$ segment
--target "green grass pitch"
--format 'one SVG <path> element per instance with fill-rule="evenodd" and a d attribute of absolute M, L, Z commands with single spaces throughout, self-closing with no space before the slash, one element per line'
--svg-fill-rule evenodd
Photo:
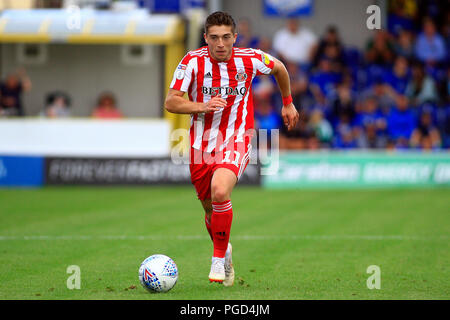
<path fill-rule="evenodd" d="M 228 288 L 208 282 L 212 245 L 204 225 L 204 214 L 193 187 L 71 187 L 24 190 L 0 189 L 0 299 L 299 299 L 450 299 L 450 189 L 335 190 L 270 190 L 238 186 L 232 196 L 234 215 L 231 238 L 236 275 L 235 285 Z M 166 254 L 174 259 L 179 269 L 178 284 L 166 294 L 150 294 L 139 285 L 138 266 L 146 257 L 157 253 Z M 81 289 L 69 290 L 66 285 L 68 265 L 78 265 L 81 270 Z M 369 265 L 378 265 L 381 271 L 381 289 L 368 290 L 366 281 L 371 275 L 366 272 Z"/>

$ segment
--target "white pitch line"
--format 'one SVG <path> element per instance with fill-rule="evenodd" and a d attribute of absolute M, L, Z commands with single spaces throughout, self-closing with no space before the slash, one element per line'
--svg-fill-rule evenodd
<path fill-rule="evenodd" d="M 279 240 L 313 240 L 317 241 L 328 240 L 356 240 L 379 241 L 384 241 L 388 240 L 393 241 L 446 241 L 450 240 L 450 236 L 446 235 L 436 236 L 421 236 L 399 235 L 323 235 L 319 236 L 309 235 L 293 235 L 289 236 L 275 235 L 272 236 L 268 235 L 264 236 L 252 235 L 238 235 L 230 237 L 232 240 L 243 241 L 256 241 Z M 24 235 L 20 236 L 0 236 L 0 241 L 6 241 L 23 240 L 27 241 L 44 240 L 48 241 L 61 240 L 77 241 L 107 240 L 122 240 L 165 241 L 172 240 L 191 241 L 206 240 L 211 238 L 209 236 L 195 235 L 161 236 L 141 235 L 142 236 L 119 235 L 62 235 L 58 236 L 46 235 L 31 235 L 27 236 Z"/>

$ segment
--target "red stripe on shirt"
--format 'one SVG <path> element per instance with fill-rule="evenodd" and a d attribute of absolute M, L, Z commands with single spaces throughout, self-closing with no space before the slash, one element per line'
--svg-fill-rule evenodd
<path fill-rule="evenodd" d="M 176 79 L 175 83 L 172 88 L 173 89 L 177 90 L 181 90 L 181 87 L 183 83 L 184 79 L 184 77 L 181 79 Z M 193 57 L 189 55 L 191 54 L 186 54 L 184 58 L 182 60 L 180 64 L 181 65 L 185 65 L 187 68 L 187 65 L 192 58 Z M 178 71 L 178 67 L 177 65 L 177 69 Z M 176 70 L 175 72 L 177 72 Z"/>
<path fill-rule="evenodd" d="M 210 133 L 214 115 L 214 111 L 209 113 L 205 114 L 205 125 L 202 143 L 202 150 L 206 150 L 208 145 Z M 219 88 L 220 86 L 221 76 L 219 66 L 218 64 L 212 61 L 211 60 L 212 66 L 212 87 L 215 88 Z M 215 94 L 220 96 L 220 92 L 217 92 L 219 93 Z M 212 99 L 215 96 L 211 96 Z"/>
<path fill-rule="evenodd" d="M 242 58 L 242 59 L 247 77 L 245 85 L 248 91 L 247 91 L 246 95 L 249 95 L 249 97 L 246 104 L 245 99 L 245 95 L 239 104 L 238 109 L 237 116 L 234 129 L 234 134 L 233 139 L 236 139 L 238 132 L 243 120 L 244 120 L 243 111 L 244 111 L 244 107 L 246 107 L 248 112 L 248 104 L 253 102 L 250 98 L 251 92 L 250 93 L 251 88 L 251 84 L 253 76 L 253 63 L 251 62 L 251 58 Z M 247 125 L 247 123 L 245 127 L 246 129 Z"/>
<path fill-rule="evenodd" d="M 227 99 L 227 106 L 223 112 L 221 122 L 219 126 L 219 131 L 221 135 L 221 142 L 218 138 L 216 148 L 220 147 L 220 146 L 224 141 L 226 137 L 226 131 L 228 127 L 228 123 L 232 108 L 234 104 L 236 99 L 236 95 L 228 95 Z M 234 58 L 228 62 L 227 69 L 229 82 L 228 86 L 232 88 L 237 87 L 238 83 L 236 76 L 237 72 Z"/>

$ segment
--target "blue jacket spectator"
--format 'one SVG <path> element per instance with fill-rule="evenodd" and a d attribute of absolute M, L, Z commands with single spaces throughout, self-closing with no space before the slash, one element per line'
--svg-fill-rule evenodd
<path fill-rule="evenodd" d="M 370 125 L 374 125 L 376 129 L 377 134 L 382 134 L 385 130 L 387 126 L 386 118 L 378 108 L 378 103 L 375 97 L 369 97 L 365 102 L 363 111 L 358 114 L 355 120 L 355 126 L 363 130 Z"/>
<path fill-rule="evenodd" d="M 352 122 L 346 113 L 341 113 L 335 129 L 336 133 L 334 143 L 335 148 L 348 149 L 357 148 L 357 141 L 355 135 L 354 127 Z"/>
<path fill-rule="evenodd" d="M 375 96 L 372 96 L 365 100 L 363 109 L 356 118 L 355 123 L 355 129 L 358 148 L 384 148 L 387 143 L 387 139 L 386 134 L 387 122 L 386 118 L 378 108 L 378 102 Z"/>
<path fill-rule="evenodd" d="M 399 34 L 396 42 L 394 45 L 394 49 L 396 54 L 400 56 L 403 56 L 409 59 L 410 59 L 414 58 L 415 52 L 415 47 L 413 38 L 413 34 L 409 31 L 405 30 L 402 30 Z"/>
<path fill-rule="evenodd" d="M 409 82 L 410 76 L 408 65 L 408 60 L 402 56 L 398 56 L 395 61 L 392 69 L 384 74 L 384 82 L 391 86 L 397 93 L 401 94 L 405 94 L 406 89 Z"/>
<path fill-rule="evenodd" d="M 408 141 L 410 138 L 413 131 L 416 126 L 416 121 L 413 113 L 409 107 L 408 100 L 406 96 L 399 96 L 397 100 L 396 107 L 392 109 L 388 117 L 388 131 L 390 136 L 394 141 L 398 142 L 399 140 Z"/>
<path fill-rule="evenodd" d="M 258 129 L 263 129 L 267 130 L 268 138 L 270 140 L 271 130 L 280 128 L 283 124 L 280 116 L 278 112 L 274 110 L 274 109 L 270 103 L 270 101 L 265 99 L 257 102 L 255 112 L 255 118 L 256 124 Z"/>
<path fill-rule="evenodd" d="M 323 99 L 330 96 L 334 91 L 337 85 L 341 81 L 342 75 L 331 70 L 331 61 L 327 58 L 322 58 L 319 63 L 319 67 L 317 71 L 312 74 L 310 78 L 310 86 L 313 93 L 315 97 L 319 102 L 319 103 L 323 103 Z"/>
<path fill-rule="evenodd" d="M 402 0 L 398 1 L 390 1 L 389 4 L 390 9 L 388 16 L 388 30 L 392 33 L 397 35 L 400 31 L 405 29 L 413 31 L 415 27 L 414 20 L 418 10 L 418 5 L 416 0 Z"/>
<path fill-rule="evenodd" d="M 416 56 L 423 62 L 430 64 L 434 64 L 443 61 L 446 57 L 446 48 L 445 43 L 441 35 L 436 32 L 436 28 L 434 22 L 430 18 L 426 18 L 424 22 L 423 32 L 418 36 L 415 47 Z"/>
<path fill-rule="evenodd" d="M 237 25 L 238 35 L 235 46 L 238 47 L 253 48 L 257 48 L 259 43 L 259 38 L 251 33 L 253 32 L 252 31 L 251 24 L 250 20 L 246 18 L 243 18 L 239 20 Z"/>

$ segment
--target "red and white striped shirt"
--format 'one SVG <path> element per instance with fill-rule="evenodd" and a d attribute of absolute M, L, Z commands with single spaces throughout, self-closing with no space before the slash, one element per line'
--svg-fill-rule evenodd
<path fill-rule="evenodd" d="M 251 88 L 251 83 L 255 76 L 263 74 L 270 74 L 274 66 L 274 59 L 268 54 L 256 49 L 246 48 L 233 48 L 232 55 L 228 61 L 222 62 L 217 61 L 211 57 L 207 46 L 188 52 L 181 61 L 174 73 L 170 88 L 184 92 L 188 92 L 189 99 L 194 102 L 208 102 L 212 97 L 219 95 L 227 101 L 227 106 L 217 112 L 193 114 L 191 116 L 190 139 L 191 146 L 196 149 L 208 152 L 217 151 L 222 151 L 227 144 L 233 141 L 242 142 L 246 131 L 253 128 L 254 124 L 253 103 Z"/>

